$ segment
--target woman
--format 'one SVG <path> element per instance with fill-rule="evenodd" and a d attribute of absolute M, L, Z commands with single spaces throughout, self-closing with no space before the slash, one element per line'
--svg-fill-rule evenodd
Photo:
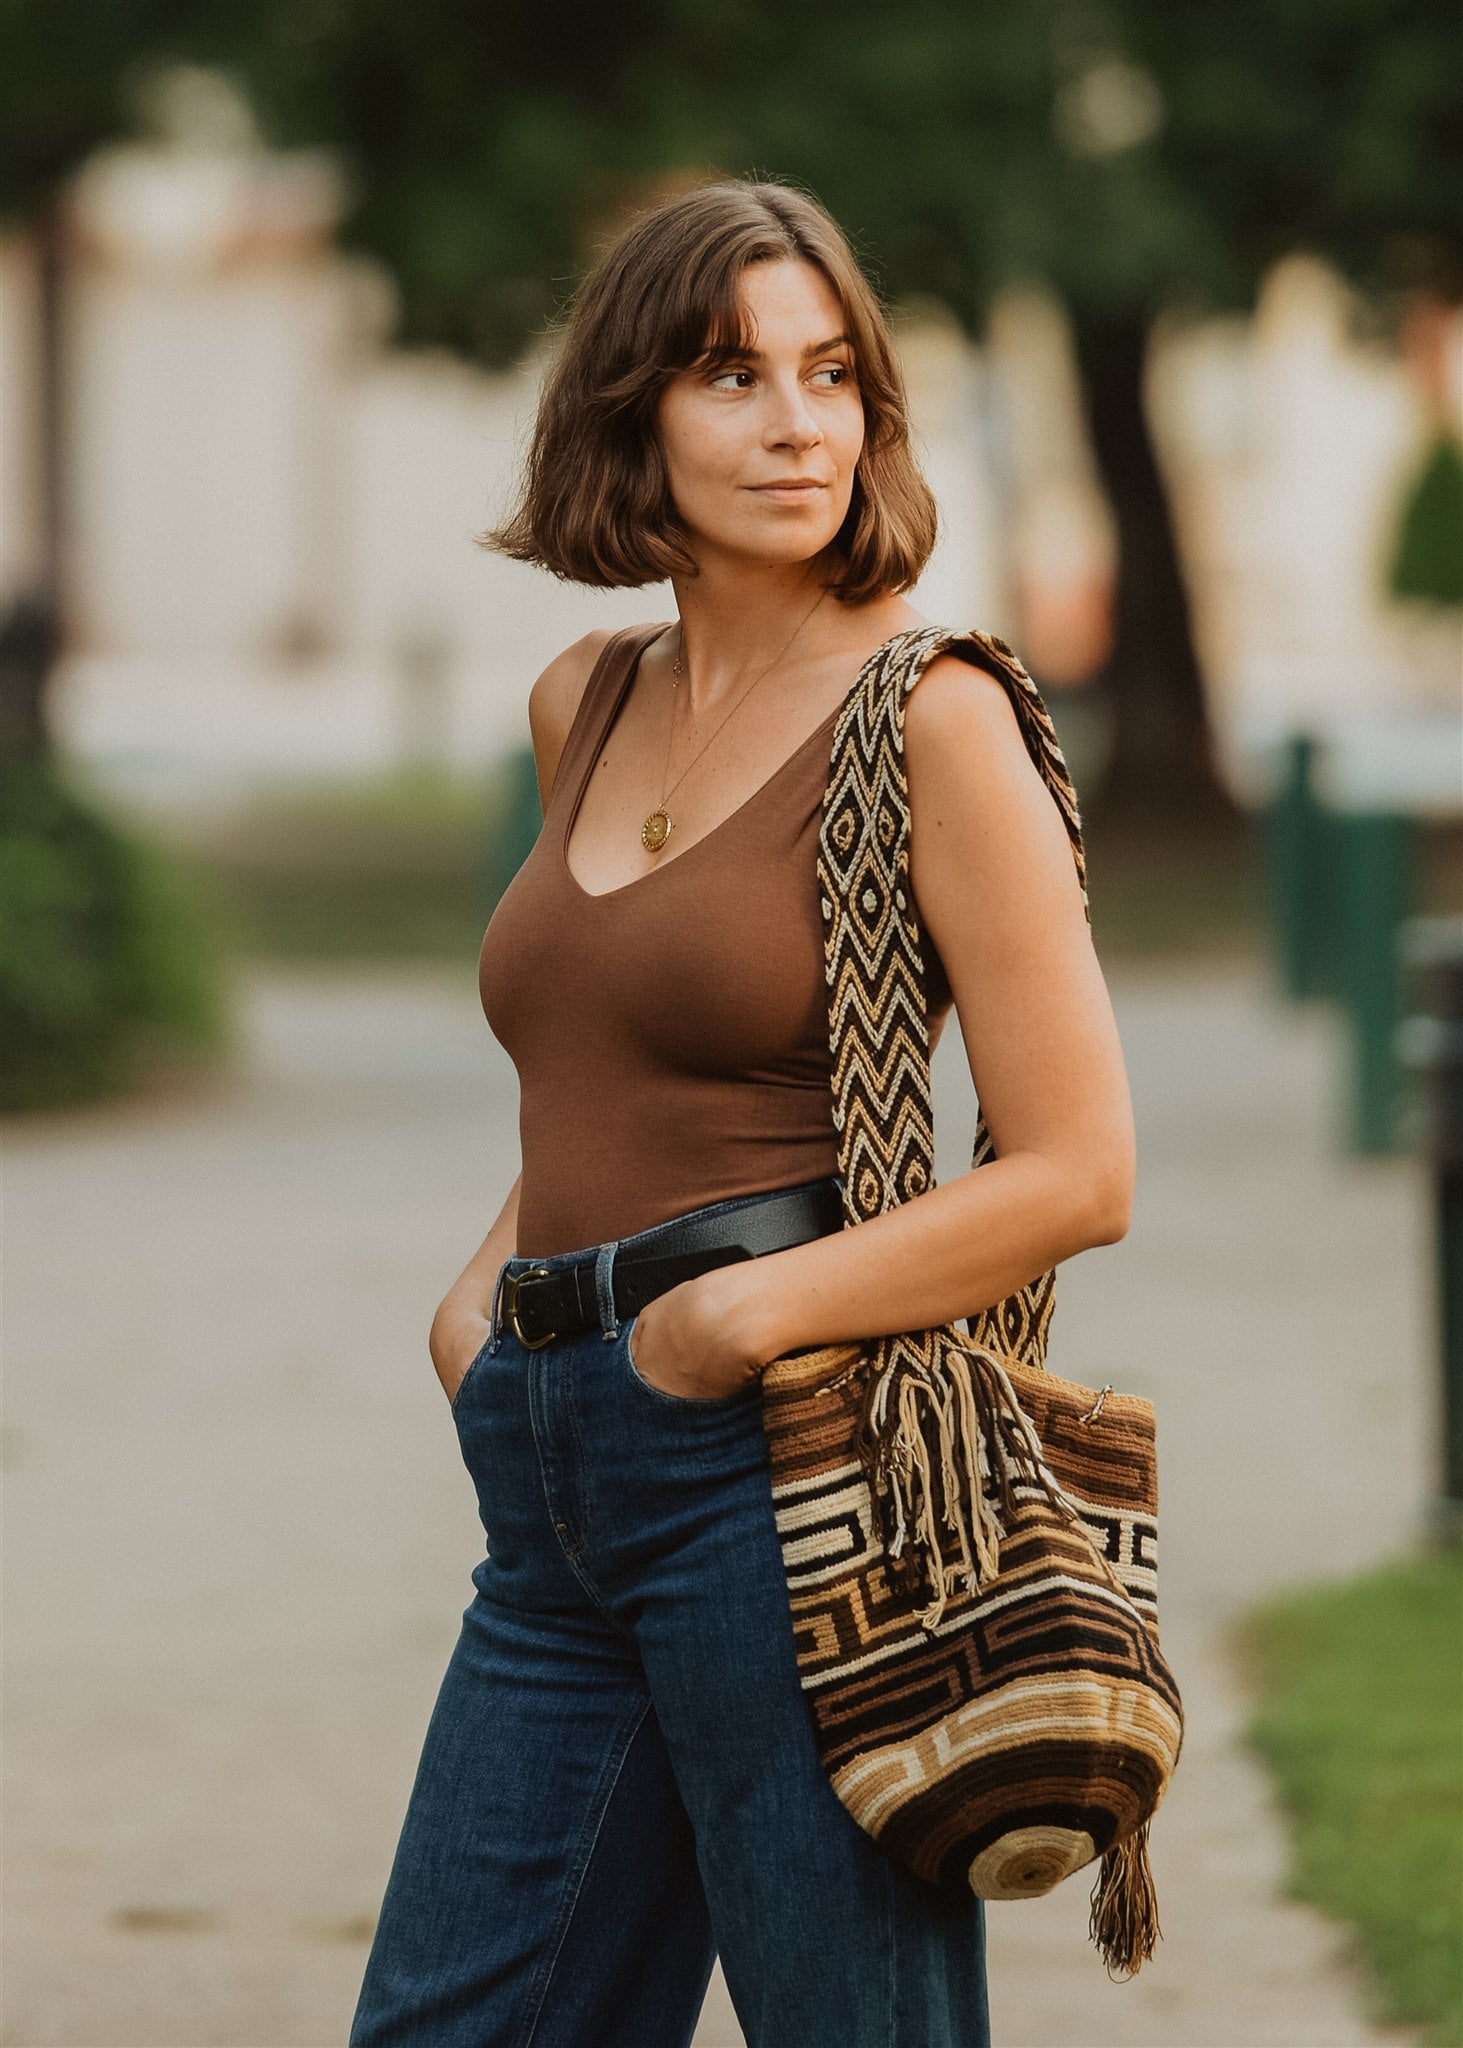
<path fill-rule="evenodd" d="M 953 653 L 931 662 L 907 703 L 912 882 L 926 943 L 933 1029 L 956 1007 L 998 1158 L 857 1228 L 841 1230 L 815 851 L 834 719 L 867 657 L 922 618 L 905 600 L 934 542 L 935 508 L 910 453 L 902 387 L 884 320 L 839 231 L 815 202 L 781 185 L 729 183 L 674 198 L 632 224 L 582 287 L 541 405 L 522 507 L 490 544 L 587 585 L 673 583 L 678 619 L 577 642 L 534 684 L 529 710 L 546 824 L 488 927 L 480 963 L 484 1011 L 520 1071 L 522 1171 L 492 1228 L 438 1308 L 429 1347 L 477 1491 L 488 1544 L 426 1738 L 356 2016 L 351 2048 L 665 2048 L 690 2041 L 716 1952 L 750 2048 L 979 2048 L 988 2041 L 982 1902 L 940 1893 L 897 1867 L 849 1818 L 820 1768 L 798 1682 L 759 1411 L 759 1371 L 784 1353 L 965 1317 L 1127 1226 L 1135 1156 L 1123 1063 L 1062 820 L 1026 750 L 1002 683 Z"/>

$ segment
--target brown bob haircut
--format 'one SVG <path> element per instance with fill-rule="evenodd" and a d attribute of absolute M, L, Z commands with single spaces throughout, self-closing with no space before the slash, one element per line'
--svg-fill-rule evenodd
<path fill-rule="evenodd" d="M 582 585 L 636 587 L 695 571 L 685 530 L 672 502 L 656 427 L 659 395 L 677 372 L 734 355 L 747 346 L 738 305 L 740 273 L 754 263 L 800 258 L 818 267 L 842 305 L 865 415 L 865 435 L 847 516 L 834 542 L 846 566 L 828 587 L 850 605 L 913 585 L 932 550 L 938 525 L 934 501 L 910 448 L 905 392 L 884 315 L 841 230 L 816 200 L 779 182 L 729 181 L 705 185 L 655 205 L 630 223 L 586 277 L 568 310 L 560 352 L 544 384 L 518 510 L 480 543 Z"/>

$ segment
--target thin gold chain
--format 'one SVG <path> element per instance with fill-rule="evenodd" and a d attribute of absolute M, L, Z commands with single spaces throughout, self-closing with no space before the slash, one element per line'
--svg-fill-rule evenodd
<path fill-rule="evenodd" d="M 664 806 L 724 727 L 747 700 L 756 688 L 783 660 L 823 600 L 827 590 L 822 590 L 787 640 L 741 694 L 669 788 L 665 788 L 657 806 L 650 814 L 642 831 L 642 842 L 650 845 L 645 833 L 651 819 L 664 819 L 664 831 L 658 843 L 663 845 L 669 835 L 670 821 Z M 661 777 L 662 785 L 668 772 L 674 729 L 674 690 L 684 667 L 684 623 L 679 628 L 678 650 L 673 665 L 673 692 L 668 722 L 666 755 Z"/>

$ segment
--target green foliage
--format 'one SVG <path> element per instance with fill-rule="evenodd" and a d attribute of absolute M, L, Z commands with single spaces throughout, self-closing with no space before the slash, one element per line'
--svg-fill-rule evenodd
<path fill-rule="evenodd" d="M 467 779 L 420 769 L 260 792 L 196 845 L 225 907 L 229 943 L 245 957 L 317 961 L 439 959 L 471 964 L 497 896 L 511 874 L 505 837 L 509 822 L 508 763 L 486 775 Z"/>
<path fill-rule="evenodd" d="M 0 0 L 0 213 L 31 209 L 90 150 L 123 130 L 150 67 L 177 60 L 226 66 L 245 87 L 270 142 L 329 146 L 346 165 L 352 198 L 343 238 L 384 262 L 400 291 L 402 342 L 443 345 L 490 365 L 512 362 L 567 296 L 602 238 L 630 206 L 699 174 L 761 174 L 810 186 L 846 228 L 890 300 L 932 295 L 977 334 L 995 291 L 1012 281 L 1042 280 L 1067 303 L 1097 459 L 1119 531 L 1118 638 L 1110 660 L 1117 733 L 1104 803 L 1212 815 L 1227 813 L 1204 733 L 1203 700 L 1160 477 L 1140 400 L 1146 339 L 1159 312 L 1247 311 L 1267 266 L 1295 248 L 1327 256 L 1376 302 L 1370 316 L 1385 326 L 1407 286 L 1463 293 L 1463 243 L 1457 210 L 1463 45 L 1437 0 L 1117 0 L 1098 8 L 1038 0 L 981 8 L 957 0 L 724 0 L 624 0 L 612 10 L 577 0 L 531 9 L 496 0 L 70 0 L 60 35 L 53 0 Z"/>
<path fill-rule="evenodd" d="M 52 763 L 21 762 L 0 767 L 0 1107 L 11 1112 L 46 1108 L 110 1093 L 131 1083 L 149 1056 L 217 1046 L 225 1036 L 225 999 L 220 960 L 206 897 L 162 844 L 109 820 L 73 789 Z"/>
<path fill-rule="evenodd" d="M 1437 0 L 1119 0 L 1097 11 L 1044 0 L 973 9 L 963 0 L 727 0 L 626 0 L 611 10 L 577 0 L 537 9 L 468 0 L 68 0 L 62 35 L 51 0 L 0 0 L 0 215 L 28 211 L 93 148 L 125 131 L 149 68 L 171 60 L 224 63 L 244 79 L 274 140 L 337 147 L 354 178 L 349 238 L 385 261 L 402 288 L 405 340 L 443 343 L 488 362 L 509 361 L 561 298 L 615 212 L 667 174 L 755 172 L 807 182 L 872 254 L 891 294 L 932 293 L 977 327 L 993 287 L 1013 275 L 1043 277 L 1078 310 L 1145 319 L 1174 301 L 1244 308 L 1264 266 L 1290 247 L 1319 249 L 1370 292 L 1412 281 L 1463 287 L 1458 220 L 1460 41 Z"/>
<path fill-rule="evenodd" d="M 510 360 L 573 281 L 609 220 L 663 177 L 710 171 L 791 178 L 812 187 L 870 255 L 891 296 L 932 293 L 975 330 L 993 289 L 1013 276 L 1045 278 L 1078 312 L 1145 322 L 1169 303 L 1246 309 L 1265 266 L 1297 246 L 1327 253 L 1366 290 L 1463 282 L 1457 214 L 1459 43 L 1435 0 L 1209 0 L 1126 0 L 1095 12 L 1048 0 L 974 9 L 961 0 L 734 0 L 715 10 L 691 0 L 627 0 L 609 12 L 578 0 L 538 12 L 470 0 L 263 0 L 234 9 L 235 59 L 276 139 L 335 145 L 350 163 L 357 195 L 347 234 L 386 262 L 403 290 L 403 339 L 443 343 L 493 363 Z"/>
<path fill-rule="evenodd" d="M 1449 606 L 1463 605 L 1463 446 L 1455 435 L 1443 430 L 1436 438 L 1408 492 L 1400 522 L 1390 576 L 1390 588 L 1395 596 Z"/>
<path fill-rule="evenodd" d="M 51 0 L 0 0 L 0 220 L 20 218 L 48 202 L 56 186 L 95 149 L 129 130 L 137 91 L 150 65 L 211 49 L 221 24 L 206 0 L 67 0 L 63 10 Z M 235 9 L 233 36 L 244 33 L 244 16 L 258 13 L 231 0 L 219 0 L 224 10 Z"/>
<path fill-rule="evenodd" d="M 1354 1925 L 1376 1974 L 1387 2021 L 1428 2025 L 1435 2048 L 1455 2048 L 1463 2032 L 1463 1552 L 1401 1558 L 1348 1582 L 1299 1589 L 1268 1601 L 1249 1616 L 1240 1637 L 1260 1697 L 1245 1734 L 1272 1767 L 1294 1823 L 1291 1893 Z"/>

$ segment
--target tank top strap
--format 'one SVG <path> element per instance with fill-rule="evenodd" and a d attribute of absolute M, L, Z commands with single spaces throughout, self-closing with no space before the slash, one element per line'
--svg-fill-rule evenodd
<path fill-rule="evenodd" d="M 623 700 L 641 654 L 665 629 L 663 624 L 623 628 L 607 639 L 588 677 L 564 743 L 549 801 L 549 811 L 559 812 L 577 802 L 578 793 L 600 753 Z"/>

